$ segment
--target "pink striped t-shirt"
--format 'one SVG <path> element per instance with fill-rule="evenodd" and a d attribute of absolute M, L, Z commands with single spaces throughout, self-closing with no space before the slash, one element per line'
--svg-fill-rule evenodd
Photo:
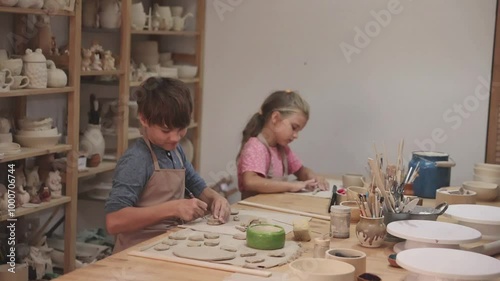
<path fill-rule="evenodd" d="M 277 147 L 270 147 L 271 157 L 270 156 L 267 148 L 257 137 L 252 137 L 247 141 L 242 150 L 237 164 L 238 176 L 238 182 L 239 190 L 241 191 L 246 190 L 242 184 L 242 176 L 245 171 L 252 171 L 264 177 L 267 175 L 271 161 L 272 161 L 273 171 L 272 170 L 273 177 L 283 177 L 283 165 L 280 153 L 278 153 Z M 288 173 L 293 174 L 299 170 L 302 166 L 302 163 L 295 153 L 287 146 L 285 148 L 285 152 L 287 156 L 288 164 Z"/>

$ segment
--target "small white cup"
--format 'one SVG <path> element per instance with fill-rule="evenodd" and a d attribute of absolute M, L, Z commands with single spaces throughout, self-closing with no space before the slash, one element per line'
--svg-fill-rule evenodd
<path fill-rule="evenodd" d="M 364 252 L 348 248 L 331 248 L 325 252 L 325 259 L 332 259 L 340 261 L 345 262 L 354 266 L 355 270 L 355 275 L 354 273 L 355 278 L 360 275 L 366 272 L 366 255 Z"/>
<path fill-rule="evenodd" d="M 24 88 L 28 86 L 30 81 L 28 77 L 26 76 L 22 76 L 16 75 L 18 76 L 13 76 L 13 80 L 14 80 L 12 85 L 11 86 L 12 89 L 20 89 Z"/>

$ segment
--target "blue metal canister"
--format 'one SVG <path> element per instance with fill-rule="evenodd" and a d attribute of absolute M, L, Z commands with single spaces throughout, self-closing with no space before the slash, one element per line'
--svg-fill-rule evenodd
<path fill-rule="evenodd" d="M 418 151 L 412 153 L 412 160 L 408 163 L 413 172 L 418 164 L 419 168 L 418 176 L 413 183 L 413 191 L 416 196 L 427 198 L 436 198 L 436 190 L 442 187 L 450 186 L 451 167 L 456 166 L 454 162 L 449 160 L 449 155 L 441 152 Z"/>

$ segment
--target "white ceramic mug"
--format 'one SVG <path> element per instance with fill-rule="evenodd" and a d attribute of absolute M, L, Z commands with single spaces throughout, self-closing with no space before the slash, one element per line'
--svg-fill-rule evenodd
<path fill-rule="evenodd" d="M 3 61 L 8 60 L 9 57 L 8 54 L 7 50 L 3 49 L 0 49 L 0 64 Z"/>
<path fill-rule="evenodd" d="M 20 75 L 22 71 L 23 65 L 23 60 L 19 58 L 20 59 L 12 59 L 4 60 L 1 64 L 1 68 L 4 69 L 9 69 L 11 72 L 13 76 Z"/>
<path fill-rule="evenodd" d="M 174 17 L 181 17 L 183 12 L 183 7 L 181 6 L 172 6 L 170 7 L 171 13 L 171 15 Z"/>
<path fill-rule="evenodd" d="M 356 281 L 356 277 L 366 272 L 366 255 L 364 252 L 348 248 L 331 248 L 325 252 L 325 259 L 332 259 L 340 261 L 345 262 L 355 267 L 355 272 L 354 276 Z"/>
<path fill-rule="evenodd" d="M 6 92 L 10 90 L 10 86 L 12 85 L 14 81 L 11 74 L 11 71 L 7 69 L 2 69 L 0 72 L 0 92 Z"/>
<path fill-rule="evenodd" d="M 11 86 L 12 89 L 20 89 L 24 88 L 28 86 L 30 81 L 28 77 L 27 76 L 23 76 L 18 75 L 14 76 L 13 77 L 13 83 Z"/>

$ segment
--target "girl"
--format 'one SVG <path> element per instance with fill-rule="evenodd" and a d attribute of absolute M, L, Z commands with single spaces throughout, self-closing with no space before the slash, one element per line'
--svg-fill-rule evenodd
<path fill-rule="evenodd" d="M 309 105 L 298 93 L 291 91 L 276 91 L 266 98 L 258 113 L 254 114 L 244 129 L 241 148 L 237 157 L 238 179 L 239 188 L 242 194 L 242 199 L 261 193 L 297 192 L 303 189 L 313 189 L 328 190 L 328 184 L 324 178 L 315 174 L 312 170 L 302 165 L 301 161 L 291 150 L 288 145 L 298 137 L 298 133 L 305 127 L 309 117 Z M 293 174 L 297 177 L 297 181 L 286 181 L 287 174 Z"/>

